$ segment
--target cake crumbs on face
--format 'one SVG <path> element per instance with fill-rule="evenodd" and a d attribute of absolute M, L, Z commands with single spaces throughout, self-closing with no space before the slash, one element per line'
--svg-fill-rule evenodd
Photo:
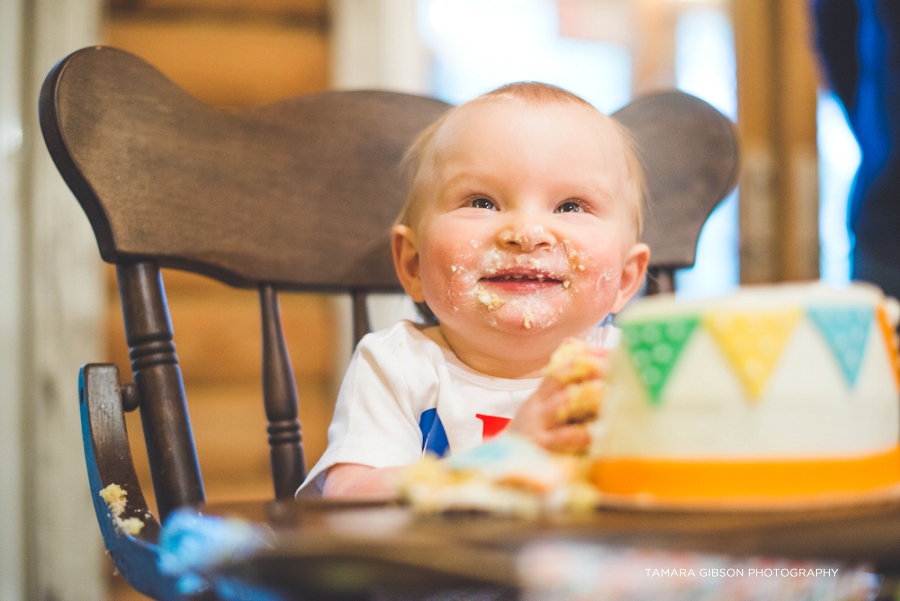
<path fill-rule="evenodd" d="M 495 310 L 503 306 L 506 302 L 501 297 L 485 290 L 477 291 L 477 300 L 489 310 Z"/>
<path fill-rule="evenodd" d="M 533 325 L 534 321 L 534 313 L 530 310 L 526 310 L 523 317 L 523 325 L 526 329 L 530 329 Z"/>
<path fill-rule="evenodd" d="M 570 269 L 577 271 L 585 271 L 584 255 L 575 249 L 568 240 L 564 240 L 562 243 Z"/>

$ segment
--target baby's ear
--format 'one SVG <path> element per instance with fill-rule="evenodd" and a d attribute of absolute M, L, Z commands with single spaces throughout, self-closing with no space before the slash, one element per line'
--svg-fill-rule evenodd
<path fill-rule="evenodd" d="M 649 248 L 646 244 L 638 243 L 633 246 L 625 256 L 618 294 L 611 313 L 616 313 L 623 309 L 630 299 L 638 292 L 644 281 L 649 262 L 650 254 Z"/>
<path fill-rule="evenodd" d="M 393 259 L 396 273 L 401 284 L 407 294 L 417 303 L 421 303 L 425 300 L 422 292 L 421 279 L 419 269 L 419 255 L 414 232 L 407 225 L 397 225 L 392 228 L 391 240 Z"/>

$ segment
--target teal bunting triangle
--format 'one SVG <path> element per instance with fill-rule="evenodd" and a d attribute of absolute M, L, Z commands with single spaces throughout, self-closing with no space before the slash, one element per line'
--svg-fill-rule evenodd
<path fill-rule="evenodd" d="M 859 306 L 818 306 L 807 308 L 807 314 L 827 343 L 841 370 L 850 388 L 854 387 L 861 367 L 872 321 L 875 313 L 871 307 Z"/>
<path fill-rule="evenodd" d="M 699 322 L 699 318 L 695 316 L 681 318 L 647 322 L 622 324 L 623 338 L 631 360 L 646 391 L 651 404 L 659 405 L 662 393 L 674 366 L 686 344 Z"/>

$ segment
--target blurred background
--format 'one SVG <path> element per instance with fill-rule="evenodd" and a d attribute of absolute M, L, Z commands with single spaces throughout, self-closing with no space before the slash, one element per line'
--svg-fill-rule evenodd
<path fill-rule="evenodd" d="M 0 600 L 139 599 L 104 555 L 87 489 L 76 396 L 76 370 L 85 362 L 114 361 L 129 381 L 129 366 L 114 271 L 100 261 L 88 222 L 52 165 L 40 137 L 35 108 L 40 83 L 53 64 L 71 51 L 93 44 L 117 45 L 146 59 L 190 93 L 216 106 L 248 106 L 335 88 L 376 88 L 431 94 L 456 104 L 511 80 L 542 80 L 570 89 L 610 113 L 641 94 L 675 86 L 707 100 L 737 123 L 744 158 L 739 188 L 713 214 L 702 234 L 696 266 L 677 275 L 678 294 L 687 298 L 722 294 L 743 283 L 823 279 L 836 285 L 848 282 L 851 241 L 846 225 L 847 196 L 861 156 L 841 106 L 823 84 L 814 50 L 809 5 L 803 0 L 4 0 L 0 4 Z M 197 276 L 166 272 L 164 276 L 208 500 L 271 497 L 264 417 L 261 398 L 259 312 L 256 292 L 237 291 Z M 298 383 L 308 465 L 322 453 L 337 386 L 350 352 L 346 299 L 299 295 L 282 297 L 283 319 Z M 383 326 L 407 311 L 403 304 L 384 298 L 374 300 L 375 326 Z M 147 493 L 151 493 L 145 455 L 139 442 L 132 448 Z M 139 415 L 129 414 L 129 430 L 140 435 Z"/>

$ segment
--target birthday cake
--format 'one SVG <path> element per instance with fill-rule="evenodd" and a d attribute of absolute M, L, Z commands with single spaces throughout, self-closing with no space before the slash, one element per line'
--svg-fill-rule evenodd
<path fill-rule="evenodd" d="M 742 499 L 757 500 L 854 495 L 897 488 L 900 483 L 900 418 L 898 360 L 895 339 L 898 305 L 873 286 L 855 285 L 839 290 L 816 284 L 749 287 L 724 298 L 682 302 L 667 294 L 642 300 L 618 316 L 623 340 L 612 356 L 601 420 L 597 421 L 590 478 L 602 493 L 663 501 Z"/>

